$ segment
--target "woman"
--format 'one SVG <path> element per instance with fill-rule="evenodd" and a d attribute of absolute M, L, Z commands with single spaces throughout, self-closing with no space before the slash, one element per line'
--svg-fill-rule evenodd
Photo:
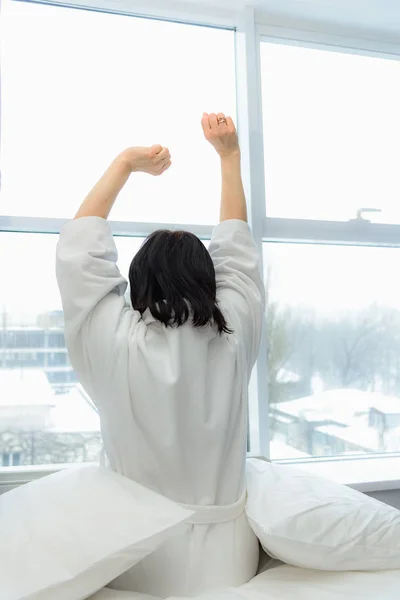
<path fill-rule="evenodd" d="M 118 156 L 84 201 L 74 220 L 64 225 L 57 250 L 57 275 L 65 316 L 65 335 L 71 361 L 84 388 L 98 407 L 107 458 L 112 469 L 183 505 L 194 506 L 197 513 L 182 532 L 113 583 L 111 587 L 140 591 L 158 596 L 191 595 L 213 587 L 241 585 L 255 575 L 258 562 L 258 542 L 248 524 L 244 511 L 247 426 L 247 388 L 251 371 L 257 356 L 264 309 L 264 290 L 259 268 L 259 256 L 247 222 L 246 204 L 240 169 L 240 152 L 236 130 L 231 117 L 204 113 L 202 121 L 204 135 L 220 155 L 222 177 L 221 222 L 214 230 L 208 252 L 198 238 L 187 232 L 157 231 L 149 237 L 132 261 L 129 275 L 132 307 L 124 299 L 127 283 L 116 266 L 117 253 L 107 218 L 119 192 L 131 174 L 140 171 L 159 176 L 171 166 L 169 150 L 161 146 L 130 148 Z"/>

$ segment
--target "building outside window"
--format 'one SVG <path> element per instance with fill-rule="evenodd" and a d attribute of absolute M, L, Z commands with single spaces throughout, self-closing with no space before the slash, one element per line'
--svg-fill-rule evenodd
<path fill-rule="evenodd" d="M 2 455 L 2 466 L 4 467 L 8 467 L 19 466 L 21 463 L 21 452 L 3 452 Z"/>

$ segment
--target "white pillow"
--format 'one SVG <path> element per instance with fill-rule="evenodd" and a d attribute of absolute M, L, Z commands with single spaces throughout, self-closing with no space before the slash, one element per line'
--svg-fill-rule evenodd
<path fill-rule="evenodd" d="M 296 468 L 250 459 L 247 463 L 247 479 L 248 499 L 246 511 L 250 524 L 266 552 L 275 558 L 292 565 L 309 569 L 332 570 L 383 570 L 400 568 L 400 511 L 347 487 Z"/>
<path fill-rule="evenodd" d="M 169 536 L 179 532 L 179 524 L 193 514 L 172 502 L 109 470 L 94 466 L 68 469 L 25 485 L 0 496 L 0 600 L 82 600 L 97 591 L 159 547 Z"/>

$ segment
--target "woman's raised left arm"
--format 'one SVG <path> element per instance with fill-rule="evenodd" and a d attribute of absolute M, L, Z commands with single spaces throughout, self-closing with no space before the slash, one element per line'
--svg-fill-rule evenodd
<path fill-rule="evenodd" d="M 140 320 L 140 313 L 133 311 L 125 299 L 127 283 L 117 266 L 118 255 L 110 225 L 106 220 L 120 191 L 132 172 L 141 171 L 156 175 L 163 173 L 171 163 L 168 149 L 156 145 L 151 148 L 130 148 L 119 155 L 85 199 L 74 219 L 63 225 L 57 247 L 56 266 L 57 279 L 63 306 L 65 322 L 65 338 L 72 364 L 86 390 L 92 395 L 95 386 L 99 389 L 112 371 L 114 362 L 118 356 L 118 347 L 127 343 L 127 333 Z"/>

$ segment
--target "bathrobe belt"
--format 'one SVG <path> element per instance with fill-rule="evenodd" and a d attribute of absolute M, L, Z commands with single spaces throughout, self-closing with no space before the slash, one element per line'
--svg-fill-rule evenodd
<path fill-rule="evenodd" d="M 245 509 L 247 498 L 247 494 L 245 491 L 242 496 L 235 503 L 227 505 L 216 505 L 200 506 L 196 505 L 180 504 L 183 508 L 194 512 L 195 514 L 185 521 L 187 524 L 198 525 L 207 525 L 223 523 L 234 521 L 242 515 Z"/>

